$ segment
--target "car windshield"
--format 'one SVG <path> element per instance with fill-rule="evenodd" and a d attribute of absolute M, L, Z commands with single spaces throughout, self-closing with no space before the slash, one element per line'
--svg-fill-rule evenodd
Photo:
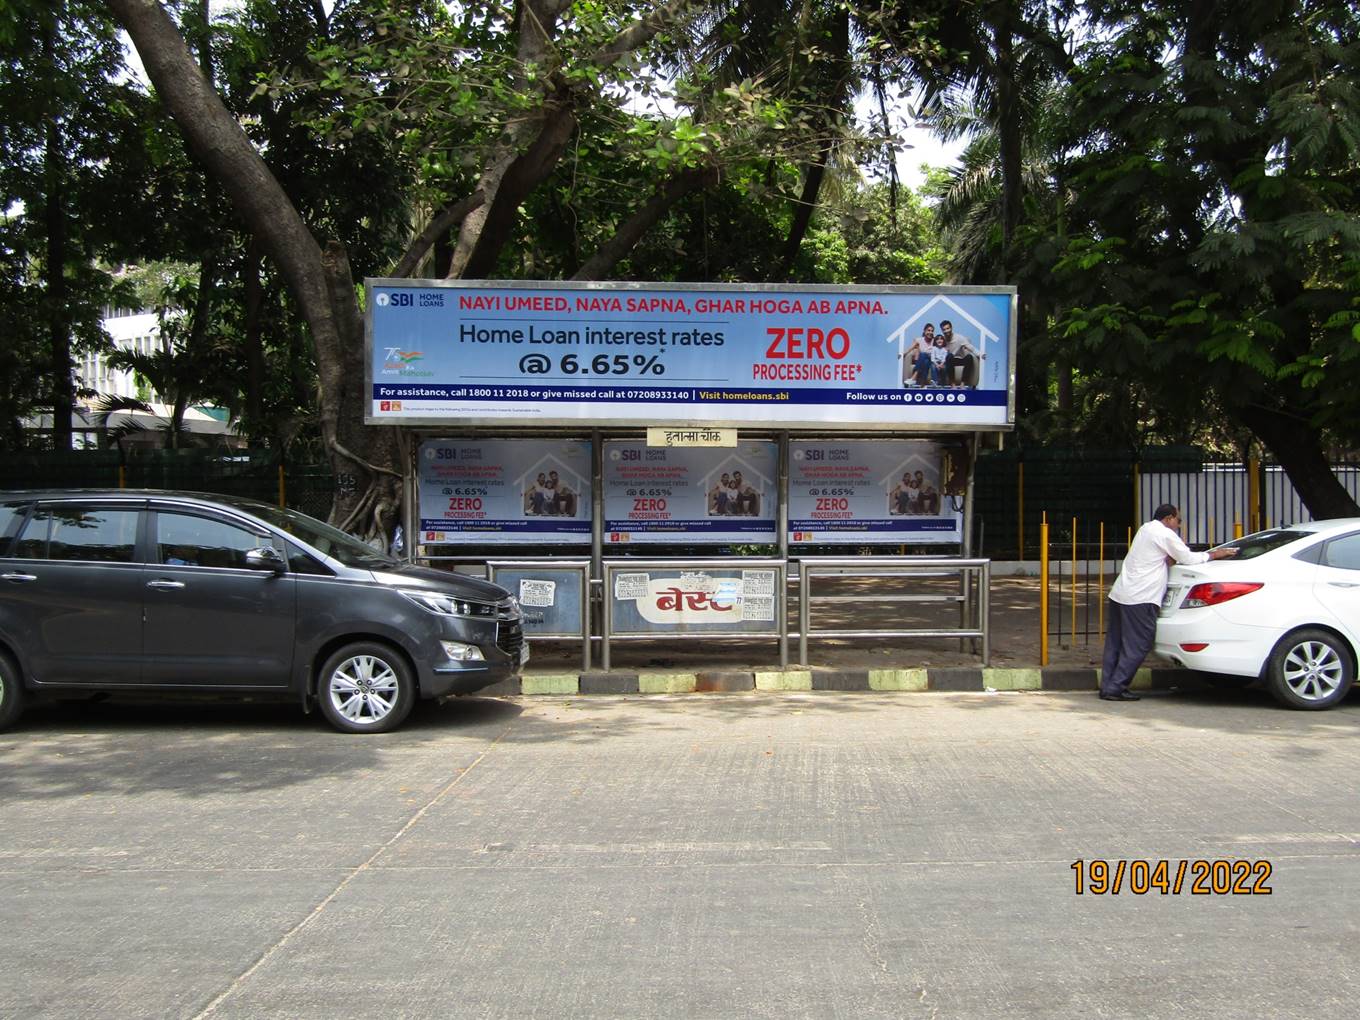
<path fill-rule="evenodd" d="M 295 511 L 252 502 L 241 505 L 268 523 L 284 531 L 329 557 L 349 567 L 373 570 L 390 569 L 398 565 L 398 561 L 380 552 L 357 538 L 312 517 Z"/>
<path fill-rule="evenodd" d="M 1225 544 L 1238 549 L 1237 560 L 1251 559 L 1278 548 L 1314 536 L 1313 532 L 1289 529 L 1273 529 L 1252 534 Z"/>

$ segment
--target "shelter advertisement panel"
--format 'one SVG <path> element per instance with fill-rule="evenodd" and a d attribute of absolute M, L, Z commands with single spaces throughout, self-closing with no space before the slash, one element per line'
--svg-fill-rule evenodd
<path fill-rule="evenodd" d="M 928 440 L 870 440 L 790 442 L 789 495 L 790 542 L 799 543 L 959 544 L 962 540 L 962 510 L 967 471 L 961 450 Z"/>
<path fill-rule="evenodd" d="M 731 449 L 711 448 L 649 447 L 645 442 L 607 441 L 603 445 L 604 527 L 606 543 L 774 543 L 777 538 L 777 445 L 772 440 L 746 441 Z"/>
<path fill-rule="evenodd" d="M 526 283 L 376 279 L 366 281 L 369 407 L 365 421 L 378 424 L 559 425 L 624 426 L 669 424 L 834 429 L 1003 428 L 1013 424 L 1014 288 L 954 288 Z"/>
<path fill-rule="evenodd" d="M 583 636 L 583 605 L 586 598 L 586 576 L 582 569 L 574 567 L 555 568 L 538 565 L 530 567 L 491 565 L 491 580 L 507 589 L 518 598 L 523 615 L 523 627 L 525 634 L 531 637 L 570 637 Z"/>
<path fill-rule="evenodd" d="M 560 441 L 505 439 L 435 439 L 422 443 L 418 452 L 419 523 L 424 543 L 547 544 L 577 544 L 591 542 L 591 449 L 589 441 L 573 440 Z"/>
<path fill-rule="evenodd" d="M 618 634 L 681 633 L 733 631 L 777 634 L 779 629 L 777 589 L 778 570 L 731 568 L 693 570 L 678 568 L 611 572 L 611 633 Z"/>

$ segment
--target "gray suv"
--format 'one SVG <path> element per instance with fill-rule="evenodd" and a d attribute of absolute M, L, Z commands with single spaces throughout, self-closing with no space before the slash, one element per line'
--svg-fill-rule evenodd
<path fill-rule="evenodd" d="M 372 733 L 392 730 L 406 718 L 416 699 L 473 692 L 517 673 L 528 657 L 519 605 L 505 589 L 478 578 L 404 564 L 313 518 L 250 500 L 160 491 L 0 492 L 0 730 L 16 719 L 28 697 L 41 692 L 174 690 L 286 695 L 318 708 L 339 731 Z"/>

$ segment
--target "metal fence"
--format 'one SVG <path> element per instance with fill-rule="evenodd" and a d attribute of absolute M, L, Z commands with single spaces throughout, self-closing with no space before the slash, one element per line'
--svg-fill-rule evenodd
<path fill-rule="evenodd" d="M 0 489 L 89 488 L 169 489 L 241 496 L 290 507 L 323 519 L 329 515 L 336 487 L 329 465 L 281 458 L 276 451 L 236 451 L 229 453 L 195 449 L 179 450 L 139 450 L 25 451 L 0 453 Z"/>

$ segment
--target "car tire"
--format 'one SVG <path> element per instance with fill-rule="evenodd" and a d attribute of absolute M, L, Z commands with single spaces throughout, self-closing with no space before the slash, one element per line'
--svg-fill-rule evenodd
<path fill-rule="evenodd" d="M 21 673 L 16 663 L 6 654 L 0 651 L 0 731 L 7 729 L 21 714 L 24 706 L 25 696 Z"/>
<path fill-rule="evenodd" d="M 413 707 L 416 691 L 410 668 L 403 656 L 390 646 L 374 642 L 357 642 L 338 649 L 325 661 L 318 675 L 316 695 L 322 714 L 335 729 L 348 733 L 379 733 L 391 731 L 403 722 Z"/>
<path fill-rule="evenodd" d="M 1305 628 L 1287 634 L 1276 646 L 1268 662 L 1266 674 L 1268 688 L 1277 700 L 1288 707 L 1306 710 L 1320 710 L 1332 707 L 1344 699 L 1354 680 L 1355 670 L 1353 655 L 1348 645 L 1334 633 L 1314 628 Z"/>

